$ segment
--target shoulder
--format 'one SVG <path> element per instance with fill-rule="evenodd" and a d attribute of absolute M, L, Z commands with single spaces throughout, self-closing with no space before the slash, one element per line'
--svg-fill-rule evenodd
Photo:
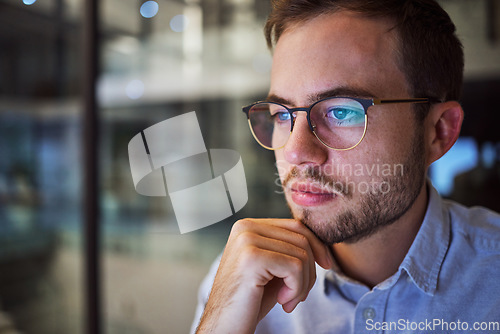
<path fill-rule="evenodd" d="M 450 201 L 444 201 L 444 204 L 448 209 L 451 225 L 452 236 L 461 239 L 472 247 L 500 253 L 500 243 L 497 238 L 500 234 L 500 214 L 483 207 L 473 207 L 469 208 L 457 203 Z"/>
<path fill-rule="evenodd" d="M 500 289 L 500 242 L 498 237 L 500 233 L 500 215 L 488 209 L 481 207 L 473 207 L 469 208 L 451 201 L 443 200 L 443 212 L 449 222 L 449 239 L 442 241 L 449 244 L 438 275 L 438 288 L 431 304 L 427 307 L 433 314 L 441 314 L 449 319 L 452 315 L 458 319 L 469 319 L 469 321 L 477 321 L 497 319 L 500 306 L 500 300 L 497 295 Z"/>

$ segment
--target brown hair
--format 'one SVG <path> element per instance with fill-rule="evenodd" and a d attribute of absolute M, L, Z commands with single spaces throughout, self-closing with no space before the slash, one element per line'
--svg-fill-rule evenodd
<path fill-rule="evenodd" d="M 394 28 L 397 32 L 399 47 L 397 58 L 398 66 L 405 76 L 409 86 L 410 92 L 414 97 L 431 97 L 443 100 L 456 100 L 460 98 L 462 88 L 464 59 L 462 45 L 455 33 L 455 26 L 446 12 L 433 0 L 274 0 L 272 11 L 265 26 L 265 35 L 270 49 L 276 43 L 282 34 L 290 27 L 314 18 L 320 15 L 346 10 L 368 17 L 390 18 L 395 23 Z"/>

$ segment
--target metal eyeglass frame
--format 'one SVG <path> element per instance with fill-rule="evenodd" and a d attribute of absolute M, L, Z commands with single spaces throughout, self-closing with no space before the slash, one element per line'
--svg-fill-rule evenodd
<path fill-rule="evenodd" d="M 294 113 L 298 111 L 305 111 L 307 114 L 307 120 L 311 131 L 322 144 L 331 149 L 338 151 L 346 151 L 354 148 L 358 146 L 364 138 L 366 133 L 368 120 L 367 117 L 367 112 L 369 107 L 375 105 L 407 103 L 441 103 L 441 100 L 433 98 L 422 98 L 400 99 L 368 99 L 353 97 L 339 96 L 335 96 L 322 99 L 313 103 L 313 104 L 308 107 L 289 108 L 282 104 L 270 101 L 258 101 L 242 108 L 242 110 L 247 116 L 250 129 L 255 140 L 264 148 L 270 150 L 276 150 L 284 147 L 286 143 L 281 146 L 276 148 L 272 148 L 265 145 L 258 139 L 252 127 L 249 113 L 251 108 L 257 104 L 270 103 L 278 105 L 286 109 L 289 113 L 292 121 L 291 124 L 290 133 L 292 132 L 295 121 Z M 359 141 L 354 145 L 348 148 L 335 148 L 330 146 L 320 139 L 315 131 L 315 127 L 311 121 L 310 114 L 313 107 L 319 103 L 332 99 L 351 99 L 356 101 L 363 106 L 364 110 L 365 123 L 363 133 Z"/>

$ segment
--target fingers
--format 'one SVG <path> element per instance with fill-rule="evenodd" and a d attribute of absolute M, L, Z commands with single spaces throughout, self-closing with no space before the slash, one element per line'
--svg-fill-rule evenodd
<path fill-rule="evenodd" d="M 236 244 L 239 250 L 249 247 L 243 254 L 247 254 L 241 259 L 241 264 L 251 271 L 266 268 L 260 277 L 258 284 L 265 285 L 275 277 L 283 279 L 283 284 L 277 295 L 276 301 L 282 305 L 285 311 L 290 312 L 302 301 L 304 301 L 315 282 L 316 278 L 315 261 L 326 269 L 331 267 L 331 254 L 327 247 L 318 240 L 311 231 L 300 222 L 290 219 L 246 219 L 236 223 L 233 227 L 230 238 L 231 244 Z"/>
<path fill-rule="evenodd" d="M 282 279 L 282 284 L 278 287 L 279 292 L 275 301 L 284 304 L 296 298 L 301 300 L 306 298 L 308 292 L 312 287 L 316 277 L 312 252 L 309 247 L 302 248 L 282 240 L 265 237 L 254 233 L 250 231 L 245 231 L 233 237 L 232 246 L 229 250 L 238 249 L 239 253 L 237 259 L 240 272 L 254 273 L 254 275 L 246 276 L 245 284 L 249 286 L 254 286 L 263 288 L 274 278 L 278 278 Z M 295 233 L 288 231 L 283 231 L 284 234 Z"/>
<path fill-rule="evenodd" d="M 293 219 L 244 219 L 234 224 L 233 231 L 237 233 L 240 228 L 245 231 L 247 228 L 251 228 L 255 232 L 261 235 L 266 235 L 272 238 L 287 238 L 286 241 L 294 244 L 300 247 L 307 241 L 313 253 L 315 261 L 322 267 L 325 269 L 330 269 L 333 265 L 333 260 L 329 246 L 322 243 L 305 225 L 298 221 Z M 286 234 L 281 230 L 270 229 L 269 226 L 274 226 L 286 230 L 295 232 L 297 235 L 287 239 L 288 234 Z M 306 240 L 302 238 L 306 236 Z"/>
<path fill-rule="evenodd" d="M 282 304 L 282 307 L 285 312 L 290 313 L 293 311 L 302 300 L 299 300 L 299 298 L 296 298 L 292 300 L 291 301 L 284 304 Z"/>
<path fill-rule="evenodd" d="M 301 263 L 308 264 L 308 268 L 299 268 L 304 277 L 304 281 L 309 282 L 307 288 L 311 289 L 315 281 L 309 277 L 315 278 L 315 270 L 314 255 L 308 240 L 305 236 L 288 229 L 261 221 L 256 220 L 246 220 L 238 223 L 233 232 L 236 234 L 240 242 L 255 246 L 258 248 L 265 249 L 277 253 L 282 253 L 301 260 Z"/>
<path fill-rule="evenodd" d="M 290 219 L 245 219 L 234 224 L 223 254 L 199 328 L 200 332 L 226 332 L 253 333 L 257 324 L 278 302 L 286 312 L 291 312 L 302 301 L 306 299 L 316 280 L 315 262 L 325 268 L 331 268 L 333 262 L 328 247 L 320 242 L 308 228 L 298 221 Z"/>
<path fill-rule="evenodd" d="M 247 219 L 235 223 L 220 262 L 218 270 L 199 327 L 199 332 L 224 332 L 253 333 L 257 324 L 274 306 L 278 301 L 286 312 L 291 312 L 301 301 L 305 300 L 316 279 L 315 261 L 325 267 L 329 266 L 327 249 L 305 226 L 295 220 Z"/>

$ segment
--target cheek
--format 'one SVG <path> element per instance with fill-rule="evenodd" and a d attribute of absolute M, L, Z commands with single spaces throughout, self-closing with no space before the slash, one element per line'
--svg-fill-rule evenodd
<path fill-rule="evenodd" d="M 286 176 L 290 171 L 292 167 L 284 158 L 282 149 L 275 151 L 276 168 L 279 175 L 281 181 L 283 181 Z"/>
<path fill-rule="evenodd" d="M 367 151 L 368 156 L 374 158 L 380 162 L 389 162 L 398 160 L 402 156 L 410 149 L 415 130 L 415 121 L 412 114 L 408 111 L 395 109 L 388 106 L 384 106 L 385 110 L 368 119 L 368 128 L 364 139 L 360 146 Z"/>

